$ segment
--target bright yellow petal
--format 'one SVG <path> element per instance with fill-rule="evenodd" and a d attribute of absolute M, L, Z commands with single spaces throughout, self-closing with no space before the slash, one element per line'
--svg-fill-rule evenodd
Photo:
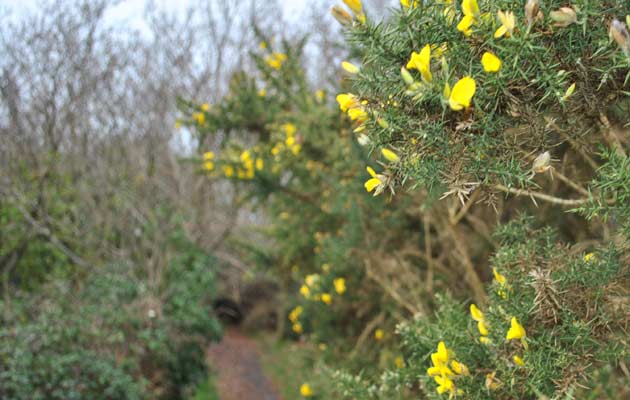
<path fill-rule="evenodd" d="M 524 328 L 518 321 L 516 317 L 512 317 L 510 329 L 508 331 L 506 336 L 506 340 L 518 339 L 522 339 L 526 336 L 526 332 Z"/>
<path fill-rule="evenodd" d="M 408 69 L 418 69 L 417 62 L 418 62 L 419 54 L 414 51 L 411 55 L 409 60 L 405 67 Z"/>
<path fill-rule="evenodd" d="M 458 30 L 465 33 L 469 31 L 474 22 L 474 18 L 471 16 L 464 16 L 460 21 L 457 26 Z"/>
<path fill-rule="evenodd" d="M 499 38 L 505 35 L 508 31 L 508 30 L 505 25 L 503 25 L 497 29 L 494 34 L 494 38 Z"/>
<path fill-rule="evenodd" d="M 394 152 L 388 149 L 384 148 L 381 151 L 383 156 L 389 161 L 392 162 L 398 162 L 400 159 Z"/>
<path fill-rule="evenodd" d="M 457 82 L 452 89 L 451 94 L 449 100 L 450 105 L 453 110 L 460 110 L 469 107 L 476 90 L 476 81 L 468 75 Z"/>
<path fill-rule="evenodd" d="M 489 52 L 485 52 L 482 57 L 481 62 L 485 71 L 488 72 L 498 72 L 502 66 L 502 62 L 498 57 L 493 54 Z"/>
<path fill-rule="evenodd" d="M 342 64 L 341 63 L 343 69 L 347 72 L 353 74 L 357 74 L 360 70 L 357 66 L 349 62 L 345 61 L 343 61 Z"/>
<path fill-rule="evenodd" d="M 449 361 L 448 360 L 448 351 L 443 341 L 440 341 L 437 348 L 437 357 L 440 361 L 445 362 Z"/>
<path fill-rule="evenodd" d="M 463 0 L 462 3 L 462 10 L 465 16 L 473 16 L 479 14 L 479 8 L 478 4 L 476 0 Z"/>
<path fill-rule="evenodd" d="M 367 191 L 368 192 L 372 192 L 376 187 L 382 183 L 380 179 L 376 178 L 372 178 L 365 182 L 364 186 Z"/>
<path fill-rule="evenodd" d="M 506 280 L 505 276 L 501 275 L 496 268 L 493 268 L 493 272 L 495 280 L 501 285 L 503 285 L 505 284 L 507 280 Z"/>
<path fill-rule="evenodd" d="M 480 311 L 475 304 L 471 304 L 470 307 L 470 312 L 473 319 L 474 320 L 478 322 L 484 320 L 484 316 L 483 312 Z"/>

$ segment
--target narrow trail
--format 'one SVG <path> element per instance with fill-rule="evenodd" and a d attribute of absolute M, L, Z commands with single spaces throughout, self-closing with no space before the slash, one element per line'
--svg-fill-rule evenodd
<path fill-rule="evenodd" d="M 220 400 L 282 400 L 273 384 L 265 375 L 261 366 L 258 347 L 255 341 L 249 338 L 235 328 L 227 328 L 222 341 L 218 343 L 214 343 L 209 346 L 207 355 L 211 366 L 217 373 L 217 388 Z"/>

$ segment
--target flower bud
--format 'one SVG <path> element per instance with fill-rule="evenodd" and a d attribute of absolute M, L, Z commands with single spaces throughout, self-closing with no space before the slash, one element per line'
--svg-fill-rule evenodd
<path fill-rule="evenodd" d="M 616 19 L 614 19 L 611 24 L 609 33 L 611 37 L 616 42 L 626 55 L 630 55 L 630 34 L 625 24 Z"/>
<path fill-rule="evenodd" d="M 346 11 L 341 7 L 337 5 L 336 5 L 331 8 L 331 13 L 336 20 L 343 26 L 351 26 L 352 24 L 352 16 Z"/>
<path fill-rule="evenodd" d="M 566 101 L 574 92 L 576 87 L 576 83 L 572 83 L 566 91 L 564 95 L 562 96 L 561 101 Z"/>
<path fill-rule="evenodd" d="M 561 7 L 559 10 L 553 11 L 549 14 L 551 19 L 556 22 L 555 26 L 562 27 L 567 27 L 573 23 L 577 22 L 577 15 L 574 9 L 569 7 Z"/>
<path fill-rule="evenodd" d="M 381 128 L 386 129 L 390 126 L 389 125 L 388 123 L 385 119 L 381 118 L 378 118 L 377 121 L 378 124 Z"/>
<path fill-rule="evenodd" d="M 360 134 L 357 138 L 358 143 L 362 146 L 366 146 L 371 143 L 371 142 L 370 138 L 366 135 L 364 134 Z"/>
<path fill-rule="evenodd" d="M 528 25 L 532 25 L 539 12 L 539 0 L 528 0 L 525 6 L 525 13 L 528 24 Z"/>
<path fill-rule="evenodd" d="M 409 72 L 405 67 L 401 67 L 401 75 L 404 81 L 407 85 L 411 85 L 414 83 L 414 79 L 413 78 Z"/>
<path fill-rule="evenodd" d="M 349 62 L 345 61 L 343 61 L 342 64 L 341 63 L 343 69 L 347 72 L 351 74 L 357 74 L 360 70 L 357 66 Z"/>
<path fill-rule="evenodd" d="M 536 173 L 543 173 L 550 169 L 551 158 L 550 153 L 547 151 L 538 156 L 534 161 L 532 167 L 533 172 Z"/>

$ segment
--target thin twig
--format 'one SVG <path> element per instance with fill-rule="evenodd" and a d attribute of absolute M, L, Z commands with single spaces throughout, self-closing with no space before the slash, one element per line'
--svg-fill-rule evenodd
<path fill-rule="evenodd" d="M 556 197 L 542 193 L 532 191 L 513 188 L 509 188 L 500 184 L 494 186 L 495 189 L 518 196 L 525 196 L 538 199 L 554 204 L 565 206 L 576 206 L 584 204 L 589 201 L 589 198 L 573 199 L 565 199 Z"/>
<path fill-rule="evenodd" d="M 429 213 L 425 213 L 423 217 L 425 250 L 427 266 L 426 285 L 426 291 L 430 296 L 433 292 L 434 266 L 432 257 L 431 252 L 431 245 L 430 222 L 430 217 Z"/>

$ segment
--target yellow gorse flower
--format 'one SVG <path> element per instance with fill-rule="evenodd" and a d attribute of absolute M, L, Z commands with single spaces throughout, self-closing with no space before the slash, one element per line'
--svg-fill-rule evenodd
<path fill-rule="evenodd" d="M 595 260 L 596 258 L 595 254 L 591 252 L 592 253 L 587 253 L 583 258 L 584 262 L 590 262 L 591 260 Z"/>
<path fill-rule="evenodd" d="M 430 69 L 431 46 L 427 44 L 420 52 L 421 53 L 412 52 L 411 56 L 406 66 L 407 70 L 416 69 L 421 73 L 422 79 L 426 82 L 432 82 L 432 75 Z"/>
<path fill-rule="evenodd" d="M 206 120 L 205 115 L 203 112 L 194 112 L 192 115 L 192 119 L 199 125 L 204 125 Z"/>
<path fill-rule="evenodd" d="M 328 293 L 322 293 L 321 298 L 322 302 L 328 305 L 330 305 L 332 302 L 332 296 Z"/>
<path fill-rule="evenodd" d="M 272 53 L 272 54 L 266 57 L 265 60 L 266 64 L 270 66 L 272 68 L 277 70 L 281 68 L 284 62 L 286 61 L 287 57 L 285 54 L 281 53 Z"/>
<path fill-rule="evenodd" d="M 499 38 L 504 36 L 508 37 L 512 36 L 515 26 L 516 21 L 514 13 L 510 11 L 504 12 L 500 10 L 496 13 L 502 25 L 496 30 L 494 34 L 494 38 Z"/>
<path fill-rule="evenodd" d="M 300 289 L 300 293 L 303 297 L 308 299 L 310 296 L 310 290 L 308 286 L 306 285 L 302 285 Z"/>
<path fill-rule="evenodd" d="M 302 323 L 297 322 L 292 325 L 292 329 L 295 333 L 300 334 L 303 332 L 303 328 L 301 324 Z"/>
<path fill-rule="evenodd" d="M 463 375 L 467 376 L 470 375 L 470 374 L 469 370 L 466 365 L 455 360 L 452 360 L 451 363 L 452 370 L 457 374 L 459 375 Z"/>
<path fill-rule="evenodd" d="M 354 13 L 355 17 L 360 23 L 365 24 L 366 20 L 366 17 L 363 11 L 361 0 L 343 0 L 343 1 L 351 10 Z"/>
<path fill-rule="evenodd" d="M 400 160 L 400 158 L 392 151 L 388 149 L 384 148 L 381 151 L 382 154 L 388 161 L 393 162 L 399 162 Z"/>
<path fill-rule="evenodd" d="M 473 33 L 471 28 L 474 23 L 476 18 L 480 12 L 477 0 L 463 0 L 461 6 L 464 16 L 457 25 L 457 29 L 462 32 L 467 36 L 469 36 Z"/>
<path fill-rule="evenodd" d="M 364 186 L 367 191 L 367 192 L 371 192 L 376 188 L 383 183 L 379 176 L 372 168 L 368 166 L 367 168 L 366 168 L 371 177 L 370 179 L 365 182 Z"/>
<path fill-rule="evenodd" d="M 375 340 L 380 341 L 384 338 L 385 332 L 381 329 L 380 328 L 375 330 L 374 335 Z"/>
<path fill-rule="evenodd" d="M 363 122 L 368 119 L 367 118 L 368 116 L 366 112 L 363 108 L 353 108 L 349 110 L 348 111 L 348 115 L 352 121 Z"/>
<path fill-rule="evenodd" d="M 347 61 L 343 61 L 341 64 L 343 69 L 347 72 L 351 74 L 356 74 L 360 72 L 360 69 L 355 65 Z"/>
<path fill-rule="evenodd" d="M 226 165 L 222 167 L 222 170 L 225 176 L 225 177 L 229 178 L 233 176 L 234 174 L 234 167 L 231 165 Z"/>
<path fill-rule="evenodd" d="M 514 363 L 518 365 L 519 366 L 524 366 L 525 363 L 524 362 L 522 358 L 517 355 L 514 355 L 513 358 Z"/>
<path fill-rule="evenodd" d="M 520 340 L 526 350 L 528 348 L 527 343 L 525 340 L 526 336 L 526 332 L 524 327 L 519 323 L 516 317 L 512 317 L 511 321 L 511 325 L 506 335 L 506 340 Z"/>
<path fill-rule="evenodd" d="M 478 330 L 481 336 L 487 336 L 489 332 L 487 327 L 485 323 L 485 315 L 479 310 L 475 304 L 471 304 L 470 309 L 471 316 L 477 323 Z"/>
<path fill-rule="evenodd" d="M 455 84 L 451 90 L 447 90 L 451 93 L 450 94 L 448 99 L 451 109 L 458 111 L 469 107 L 476 90 L 476 83 L 474 79 L 470 76 L 466 76 L 461 79 Z"/>
<path fill-rule="evenodd" d="M 319 274 L 310 274 L 306 276 L 305 281 L 306 285 L 310 287 L 314 286 L 319 280 L 320 278 Z"/>
<path fill-rule="evenodd" d="M 501 69 L 502 63 L 500 59 L 495 55 L 489 52 L 485 52 L 482 57 L 481 62 L 485 72 L 494 73 L 492 72 L 497 72 Z"/>
<path fill-rule="evenodd" d="M 400 0 L 400 3 L 402 7 L 407 9 L 412 8 L 416 8 L 418 4 L 421 0 Z"/>
<path fill-rule="evenodd" d="M 484 321 L 484 315 L 478 308 L 475 304 L 471 304 L 470 307 L 470 312 L 473 319 L 474 320 L 478 322 Z"/>
<path fill-rule="evenodd" d="M 506 340 L 521 339 L 526 337 L 526 332 L 524 328 L 518 321 L 516 317 L 512 317 L 510 329 L 508 331 L 506 336 Z"/>
<path fill-rule="evenodd" d="M 437 390 L 438 394 L 442 394 L 447 392 L 451 392 L 451 395 L 454 391 L 454 385 L 453 381 L 449 378 L 445 376 L 435 376 L 435 381 L 438 385 Z"/>
<path fill-rule="evenodd" d="M 306 397 L 312 397 L 313 395 L 314 394 L 312 389 L 308 383 L 303 383 L 300 387 L 300 392 L 301 396 Z"/>
<path fill-rule="evenodd" d="M 303 307 L 301 306 L 297 306 L 289 313 L 288 317 L 291 322 L 296 323 L 298 320 L 303 311 Z"/>
<path fill-rule="evenodd" d="M 346 289 L 346 283 L 345 278 L 336 278 L 335 280 L 334 278 L 333 284 L 337 293 L 341 295 L 345 293 Z"/>
<path fill-rule="evenodd" d="M 493 274 L 495 279 L 500 285 L 504 285 L 507 283 L 507 279 L 501 274 L 500 274 L 496 268 L 493 268 Z"/>
<path fill-rule="evenodd" d="M 470 372 L 466 365 L 454 359 L 454 355 L 452 350 L 448 349 L 443 341 L 439 341 L 436 352 L 431 354 L 431 358 L 432 366 L 427 369 L 427 375 L 433 377 L 438 386 L 436 389 L 439 394 L 449 392 L 451 396 L 455 393 L 455 383 L 453 380 L 457 375 L 462 376 L 470 375 Z M 449 368 L 449 360 L 450 364 L 451 368 Z M 459 389 L 456 393 L 460 393 Z"/>
<path fill-rule="evenodd" d="M 360 104 L 356 96 L 350 93 L 343 93 L 336 96 L 336 99 L 342 112 L 346 112 L 352 108 L 359 107 Z"/>

